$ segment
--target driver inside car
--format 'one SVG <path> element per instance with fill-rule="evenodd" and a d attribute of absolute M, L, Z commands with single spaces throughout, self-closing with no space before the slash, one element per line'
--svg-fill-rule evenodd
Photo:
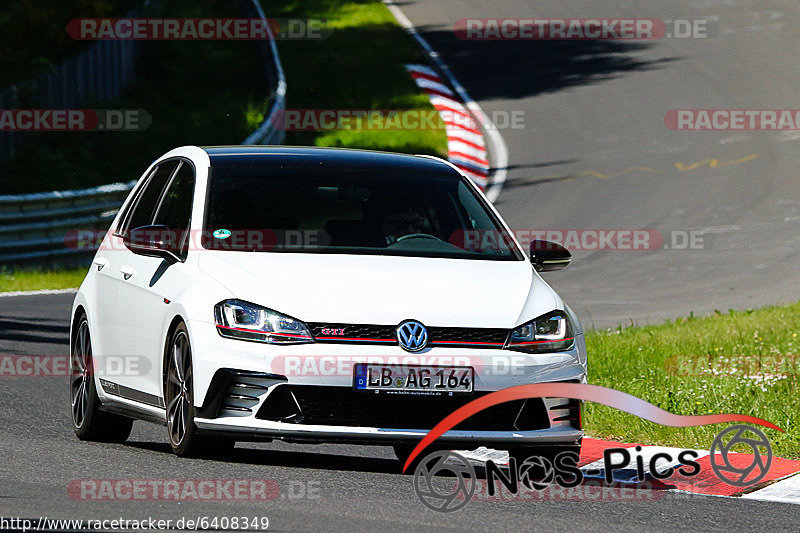
<path fill-rule="evenodd" d="M 386 215 L 383 220 L 382 226 L 387 245 L 393 244 L 404 237 L 407 237 L 416 234 L 424 234 L 429 235 L 434 233 L 428 221 L 417 212 L 409 209 L 401 212 Z"/>

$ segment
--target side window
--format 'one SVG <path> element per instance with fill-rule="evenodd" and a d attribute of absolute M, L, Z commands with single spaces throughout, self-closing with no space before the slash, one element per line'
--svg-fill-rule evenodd
<path fill-rule="evenodd" d="M 169 185 L 156 214 L 153 223 L 157 225 L 166 225 L 170 230 L 179 231 L 188 230 L 191 216 L 195 178 L 193 170 L 190 164 L 183 163 Z"/>
<path fill-rule="evenodd" d="M 153 216 L 162 193 L 169 179 L 178 165 L 178 161 L 168 161 L 159 165 L 151 175 L 148 181 L 139 195 L 124 225 L 123 234 L 132 229 L 143 226 L 152 224 Z"/>

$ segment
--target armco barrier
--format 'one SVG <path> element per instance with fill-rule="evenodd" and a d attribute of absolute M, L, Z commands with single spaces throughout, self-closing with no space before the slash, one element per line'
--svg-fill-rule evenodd
<path fill-rule="evenodd" d="M 0 109 L 31 108 L 71 109 L 79 107 L 91 98 L 105 102 L 120 98 L 124 89 L 135 77 L 135 68 L 142 51 L 141 41 L 131 40 L 99 40 L 77 56 L 67 59 L 54 68 L 52 72 L 28 80 L 22 81 L 0 90 Z M 27 133 L 18 131 L 4 131 L 0 137 L 0 161 L 12 157 Z M 134 17 L 143 16 L 138 9 L 127 13 L 126 17 Z"/>
<path fill-rule="evenodd" d="M 0 265 L 17 264 L 27 262 L 67 262 L 58 260 L 81 252 L 65 246 L 65 237 L 69 231 L 77 229 L 103 228 L 108 226 L 135 182 L 119 183 L 89 189 L 51 192 L 22 195 L 12 195 L 0 196 Z"/>
<path fill-rule="evenodd" d="M 268 41 L 257 41 L 262 58 L 262 63 L 266 69 L 265 75 L 267 79 L 275 79 L 274 92 L 270 95 L 271 105 L 270 109 L 261 125 L 250 136 L 241 143 L 246 145 L 259 144 L 283 144 L 285 137 L 285 130 L 273 126 L 278 123 L 277 116 L 285 110 L 287 86 L 274 37 L 269 24 L 266 24 L 269 37 Z M 253 17 L 267 19 L 258 0 L 252 0 Z"/>
<path fill-rule="evenodd" d="M 69 264 L 82 260 L 89 252 L 66 247 L 64 239 L 70 230 L 83 229 L 100 229 L 108 227 L 136 181 L 126 183 L 117 183 L 89 189 L 50 192 L 20 195 L 0 195 L 0 267 L 27 264 Z M 263 58 L 266 79 L 275 81 L 270 100 L 270 108 L 262 124 L 241 144 L 283 144 L 286 131 L 274 127 L 276 115 L 285 109 L 286 83 L 274 38 L 270 34 L 270 40 L 257 42 Z M 252 12 L 255 17 L 266 18 L 258 0 L 252 0 Z"/>

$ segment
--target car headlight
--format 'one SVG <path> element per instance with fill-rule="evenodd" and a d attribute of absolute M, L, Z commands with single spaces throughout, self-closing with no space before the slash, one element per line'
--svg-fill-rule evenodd
<path fill-rule="evenodd" d="M 510 333 L 505 348 L 532 353 L 537 353 L 568 350 L 574 343 L 573 327 L 567 313 L 563 311 L 554 311 L 537 318 L 516 328 Z"/>
<path fill-rule="evenodd" d="M 308 328 L 303 322 L 260 306 L 240 300 L 227 300 L 215 305 L 214 312 L 217 330 L 221 336 L 244 340 L 276 344 L 312 343 L 314 340 Z"/>

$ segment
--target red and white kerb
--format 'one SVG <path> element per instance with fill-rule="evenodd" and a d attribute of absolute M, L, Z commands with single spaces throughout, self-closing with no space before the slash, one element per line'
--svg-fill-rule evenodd
<path fill-rule="evenodd" d="M 434 70 L 426 66 L 411 64 L 405 66 L 419 87 L 428 95 L 432 104 L 438 111 L 445 125 L 448 141 L 448 160 L 460 169 L 482 189 L 486 187 L 488 181 L 489 165 L 487 151 L 482 132 L 465 106 L 458 100 L 454 92 L 445 84 Z"/>

